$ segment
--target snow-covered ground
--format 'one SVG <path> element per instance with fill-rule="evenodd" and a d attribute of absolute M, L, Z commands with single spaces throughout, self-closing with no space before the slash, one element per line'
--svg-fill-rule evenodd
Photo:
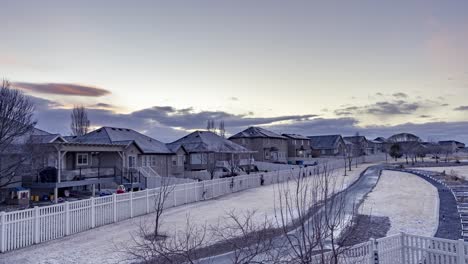
<path fill-rule="evenodd" d="M 439 196 L 436 188 L 425 180 L 411 174 L 391 171 L 384 171 L 377 185 L 369 195 L 359 209 L 360 213 L 369 215 L 390 217 L 391 227 L 387 235 L 392 235 L 404 232 L 411 234 L 426 236 L 433 236 L 437 230 L 438 224 Z"/>
<path fill-rule="evenodd" d="M 468 180 L 468 166 L 450 166 L 448 167 L 429 167 L 419 168 L 422 170 L 439 172 L 443 172 L 445 171 L 447 175 L 455 175 L 463 178 L 466 180 Z M 443 165 L 443 163 L 440 164 Z"/>
<path fill-rule="evenodd" d="M 124 245 L 131 243 L 132 235 L 136 234 L 141 223 L 147 223 L 152 220 L 152 215 L 148 215 L 131 219 L 114 224 L 101 227 L 60 239 L 3 254 L 0 254 L 0 263 L 45 263 L 50 264 L 61 263 L 116 263 L 124 260 L 124 255 L 116 250 Z M 278 189 L 278 185 L 269 185 L 258 188 L 248 190 L 215 199 L 169 209 L 165 212 L 163 228 L 169 234 L 176 230 L 183 231 L 185 226 L 186 219 L 188 215 L 192 224 L 202 224 L 215 225 L 225 217 L 227 212 L 234 210 L 238 213 L 256 210 L 258 219 L 263 219 L 264 215 L 270 216 L 274 215 L 275 207 L 275 195 Z M 342 169 L 335 171 L 334 176 L 340 186 L 346 187 L 358 179 L 361 172 L 372 164 L 363 164 L 354 169 L 344 178 Z"/>

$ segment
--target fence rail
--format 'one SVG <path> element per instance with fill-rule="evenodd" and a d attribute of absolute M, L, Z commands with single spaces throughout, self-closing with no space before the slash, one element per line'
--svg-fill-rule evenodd
<path fill-rule="evenodd" d="M 101 197 L 65 203 L 10 212 L 0 212 L 0 252 L 6 252 L 81 232 L 97 227 L 121 221 L 134 217 L 154 212 L 154 202 L 160 188 L 155 188 L 135 192 Z M 212 199 L 224 195 L 248 189 L 285 181 L 298 176 L 300 169 L 251 174 L 229 178 L 216 179 L 207 181 L 188 183 L 175 185 L 165 205 L 168 208 L 204 200 Z M 313 168 L 305 168 L 301 173 L 309 173 Z"/>
<path fill-rule="evenodd" d="M 363 264 L 468 264 L 468 243 L 461 240 L 452 240 L 430 237 L 426 237 L 402 233 L 395 235 L 378 239 L 371 239 L 367 242 L 353 246 L 345 250 L 343 254 L 339 255 L 336 263 L 331 252 L 323 255 L 319 255 L 312 259 L 312 264 L 318 263 Z"/>

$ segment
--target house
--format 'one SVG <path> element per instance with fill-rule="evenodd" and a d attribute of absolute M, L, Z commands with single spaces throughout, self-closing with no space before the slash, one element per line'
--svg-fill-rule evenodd
<path fill-rule="evenodd" d="M 453 153 L 465 148 L 465 144 L 461 142 L 453 140 L 447 140 L 443 141 L 439 141 L 438 144 L 444 148 L 446 148 L 449 152 L 453 152 Z"/>
<path fill-rule="evenodd" d="M 288 159 L 288 138 L 281 135 L 265 129 L 258 127 L 249 127 L 249 128 L 230 137 L 229 140 L 255 152 L 253 155 L 256 161 L 271 162 L 275 162 L 286 163 Z"/>
<path fill-rule="evenodd" d="M 359 135 L 355 136 L 343 137 L 344 140 L 350 142 L 354 145 L 354 148 L 353 153 L 356 155 L 360 156 L 374 154 L 374 146 L 367 140 L 365 136 L 360 136 Z"/>
<path fill-rule="evenodd" d="M 289 159 L 306 158 L 312 157 L 312 150 L 310 144 L 310 139 L 307 137 L 302 135 L 294 134 L 282 134 L 282 136 L 286 137 L 288 142 L 288 157 Z"/>
<path fill-rule="evenodd" d="M 69 142 L 87 144 L 102 144 L 126 146 L 122 154 L 110 154 L 97 158 L 93 156 L 101 154 L 94 151 L 86 153 L 70 153 L 66 158 L 70 168 L 77 168 L 79 160 L 93 157 L 89 162 L 91 167 L 100 166 L 111 166 L 119 162 L 131 173 L 139 172 L 141 174 L 152 174 L 158 176 L 169 176 L 183 170 L 183 163 L 177 162 L 177 156 L 163 143 L 155 139 L 128 128 L 107 127 L 103 127 L 78 137 L 66 138 Z M 75 160 L 76 166 L 72 165 Z"/>
<path fill-rule="evenodd" d="M 370 151 L 371 149 L 371 154 L 385 153 L 386 151 L 386 142 L 384 138 L 378 138 L 373 140 L 368 140 Z M 383 141 L 381 140 L 383 139 Z"/>
<path fill-rule="evenodd" d="M 315 151 L 315 155 L 326 156 L 337 156 L 344 155 L 346 148 L 345 142 L 341 135 L 321 135 L 317 136 L 307 136 L 310 140 L 311 148 Z"/>
<path fill-rule="evenodd" d="M 243 171 L 249 171 L 253 165 L 253 152 L 244 147 L 226 139 L 210 131 L 195 131 L 167 145 L 172 152 L 176 153 L 178 162 L 183 162 L 185 171 L 207 171 L 212 179 L 215 173 L 222 171 L 233 173 Z"/>

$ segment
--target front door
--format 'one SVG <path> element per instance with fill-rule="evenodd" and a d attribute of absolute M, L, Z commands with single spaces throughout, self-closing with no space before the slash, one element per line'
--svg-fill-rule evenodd
<path fill-rule="evenodd" d="M 129 168 L 133 168 L 136 167 L 136 157 L 131 155 L 129 156 L 128 157 L 128 166 Z"/>
<path fill-rule="evenodd" d="M 271 156 L 273 161 L 278 161 L 278 152 L 271 152 Z"/>

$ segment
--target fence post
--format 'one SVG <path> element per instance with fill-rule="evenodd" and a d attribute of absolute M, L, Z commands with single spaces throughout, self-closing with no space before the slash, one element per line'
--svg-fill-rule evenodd
<path fill-rule="evenodd" d="M 133 218 L 133 192 L 130 192 L 130 199 L 129 197 L 130 205 L 130 218 Z"/>
<path fill-rule="evenodd" d="M 3 210 L 1 213 L 0 211 L 0 221 L 1 225 L 0 234 L 0 251 L 1 253 L 5 252 L 6 248 L 6 234 L 5 236 L 6 228 L 5 214 L 6 214 Z"/>
<path fill-rule="evenodd" d="M 378 252 L 377 243 L 375 238 L 371 238 L 369 242 L 370 243 L 369 250 L 369 264 L 377 264 L 379 263 L 379 259 Z"/>
<path fill-rule="evenodd" d="M 40 207 L 36 206 L 34 208 L 34 243 L 36 244 L 40 243 L 40 213 L 39 208 Z"/>
<path fill-rule="evenodd" d="M 177 194 L 177 185 L 175 186 L 173 192 L 174 190 L 174 196 L 173 194 L 174 198 L 174 207 L 178 206 L 177 205 L 177 196 L 176 198 Z"/>
<path fill-rule="evenodd" d="M 113 220 L 115 224 L 117 221 L 117 204 L 116 193 L 114 193 L 112 194 L 113 202 Z"/>
<path fill-rule="evenodd" d="M 188 197 L 187 188 L 187 184 L 184 184 L 185 199 L 185 204 L 189 203 L 188 202 Z"/>
<path fill-rule="evenodd" d="M 400 232 L 400 259 L 401 257 L 400 263 L 403 264 L 405 263 L 405 234 L 404 232 Z"/>
<path fill-rule="evenodd" d="M 461 263 L 464 264 L 465 262 L 465 256 L 464 241 L 463 239 L 459 239 L 458 241 L 457 250 L 457 254 L 458 258 L 457 263 Z"/>
<path fill-rule="evenodd" d="M 69 203 L 67 200 L 65 203 L 65 234 L 66 236 L 70 235 L 70 218 Z"/>
<path fill-rule="evenodd" d="M 91 228 L 94 228 L 95 226 L 95 220 L 96 216 L 95 209 L 95 198 L 93 197 L 91 197 Z"/>
<path fill-rule="evenodd" d="M 150 212 L 149 197 L 149 190 L 147 187 L 146 192 L 146 213 L 148 214 Z"/>

